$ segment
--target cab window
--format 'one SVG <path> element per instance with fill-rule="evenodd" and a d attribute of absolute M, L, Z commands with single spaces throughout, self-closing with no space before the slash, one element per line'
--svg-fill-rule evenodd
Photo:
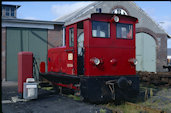
<path fill-rule="evenodd" d="M 116 27 L 117 38 L 128 39 L 132 39 L 133 37 L 133 25 L 132 24 L 128 24 L 118 23 L 117 22 Z"/>
<path fill-rule="evenodd" d="M 110 37 L 110 24 L 107 22 L 96 21 L 92 21 L 92 37 L 108 38 Z"/>
<path fill-rule="evenodd" d="M 69 47 L 73 47 L 74 45 L 74 28 L 70 28 L 69 31 Z"/>

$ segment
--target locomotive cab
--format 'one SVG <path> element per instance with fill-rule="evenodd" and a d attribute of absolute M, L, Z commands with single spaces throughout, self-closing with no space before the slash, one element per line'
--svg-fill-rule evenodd
<path fill-rule="evenodd" d="M 59 86 L 66 87 L 76 90 L 80 90 L 83 97 L 93 102 L 100 101 L 104 101 L 114 99 L 125 98 L 133 97 L 137 95 L 139 91 L 139 79 L 136 73 L 135 66 L 137 62 L 135 58 L 135 25 L 138 21 L 137 18 L 129 16 L 123 15 L 110 14 L 102 13 L 93 13 L 90 18 L 71 24 L 66 26 L 65 46 L 61 47 L 52 48 L 48 50 L 48 72 L 44 73 L 40 73 L 40 77 L 41 76 L 49 80 L 53 83 Z M 80 84 L 78 88 L 73 85 L 77 85 Z"/>

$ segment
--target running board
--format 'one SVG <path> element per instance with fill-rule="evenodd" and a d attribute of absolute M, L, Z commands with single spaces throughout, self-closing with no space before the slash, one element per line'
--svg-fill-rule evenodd
<path fill-rule="evenodd" d="M 78 84 L 80 81 L 80 77 L 76 75 L 70 75 L 63 73 L 52 72 L 48 72 L 46 73 L 39 73 L 39 77 L 40 76 L 46 79 L 51 82 L 59 83 L 68 84 L 72 83 L 73 84 Z"/>

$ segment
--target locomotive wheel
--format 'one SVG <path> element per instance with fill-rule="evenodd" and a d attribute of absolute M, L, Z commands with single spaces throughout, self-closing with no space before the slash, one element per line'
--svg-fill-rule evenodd
<path fill-rule="evenodd" d="M 68 95 L 69 94 L 74 94 L 74 91 L 71 89 L 63 87 L 60 87 L 54 84 L 52 84 L 53 88 L 54 89 L 56 94 L 59 94 L 60 93 Z M 61 91 L 60 92 L 60 90 L 61 90 Z"/>
<path fill-rule="evenodd" d="M 68 88 L 62 87 L 62 93 L 67 95 L 71 94 L 74 95 L 74 91 L 73 90 Z"/>
<path fill-rule="evenodd" d="M 125 100 L 120 99 L 116 99 L 115 101 L 114 99 L 114 104 L 116 105 L 120 105 L 126 102 L 125 101 Z"/>
<path fill-rule="evenodd" d="M 52 84 L 53 88 L 54 89 L 56 94 L 59 94 L 60 92 L 59 86 L 58 86 L 54 84 Z"/>
<path fill-rule="evenodd" d="M 89 102 L 89 99 L 85 97 L 82 97 L 82 100 L 85 102 Z"/>
<path fill-rule="evenodd" d="M 109 102 L 105 101 L 94 101 L 90 99 L 87 97 L 81 97 L 84 99 L 82 99 L 85 103 L 98 104 L 107 104 Z"/>

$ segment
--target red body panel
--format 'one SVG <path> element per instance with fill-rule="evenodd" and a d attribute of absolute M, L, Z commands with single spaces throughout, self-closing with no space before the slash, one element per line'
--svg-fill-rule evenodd
<path fill-rule="evenodd" d="M 41 73 L 45 73 L 45 69 L 46 71 L 45 66 L 45 62 L 41 62 L 39 68 L 40 66 L 40 71 Z"/>
<path fill-rule="evenodd" d="M 131 64 L 128 59 L 135 58 L 135 25 L 137 21 L 137 19 L 132 17 L 126 16 L 118 15 L 119 19 L 119 23 L 122 23 L 133 24 L 133 39 L 122 39 L 116 38 L 116 22 L 112 22 L 111 20 L 114 15 L 94 14 L 93 14 L 91 18 L 83 21 L 84 31 L 84 75 L 87 76 L 102 76 L 131 75 L 136 75 L 136 73 L 135 66 L 131 65 Z M 48 71 L 58 72 L 62 72 L 67 74 L 76 75 L 77 75 L 77 23 L 76 23 L 66 27 L 66 46 L 64 47 L 57 48 L 53 48 L 48 51 L 48 58 L 50 58 L 50 62 L 48 59 Z M 93 20 L 98 21 L 102 21 L 109 22 L 110 24 L 110 38 L 106 38 L 92 37 L 92 22 Z M 72 27 L 74 28 L 74 47 L 69 47 L 69 28 L 73 28 Z M 99 58 L 103 62 L 101 65 L 97 66 L 91 64 L 90 59 L 92 58 L 95 57 Z M 73 53 L 73 60 L 68 60 L 68 53 Z M 114 58 L 115 63 L 113 65 L 110 61 Z"/>
<path fill-rule="evenodd" d="M 28 78 L 33 78 L 33 53 L 31 52 L 19 52 L 18 55 L 18 93 L 23 93 L 23 83 L 27 81 L 25 80 Z"/>

